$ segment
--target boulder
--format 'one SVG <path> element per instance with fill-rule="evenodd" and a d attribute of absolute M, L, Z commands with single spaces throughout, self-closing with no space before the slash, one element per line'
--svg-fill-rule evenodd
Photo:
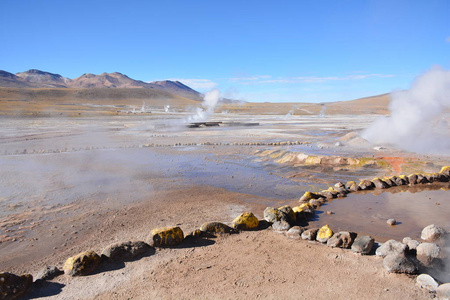
<path fill-rule="evenodd" d="M 235 233 L 239 232 L 235 229 L 225 224 L 218 222 L 208 222 L 210 223 L 205 223 L 200 227 L 200 231 L 213 234 L 227 234 Z"/>
<path fill-rule="evenodd" d="M 44 281 L 47 280 L 51 280 L 56 277 L 65 273 L 63 271 L 59 269 L 55 266 L 47 266 L 45 267 L 39 271 L 35 278 L 36 281 L 40 280 Z"/>
<path fill-rule="evenodd" d="M 352 245 L 351 246 L 352 251 L 358 253 L 362 253 L 360 254 L 366 255 L 370 253 L 374 245 L 375 239 L 369 236 L 359 236 L 357 237 L 356 237 Z"/>
<path fill-rule="evenodd" d="M 308 203 L 303 203 L 305 204 L 301 204 L 298 208 L 302 210 L 304 214 L 308 217 L 314 216 L 315 212 L 314 206 L 312 204 Z"/>
<path fill-rule="evenodd" d="M 449 176 L 450 176 L 450 166 L 443 166 L 440 171 L 439 173 Z"/>
<path fill-rule="evenodd" d="M 392 187 L 397 186 L 397 185 L 394 179 L 398 177 L 394 176 L 390 176 L 392 177 L 385 177 L 381 180 L 383 181 L 390 187 Z"/>
<path fill-rule="evenodd" d="M 237 229 L 238 230 L 250 230 L 257 229 L 259 225 L 259 220 L 250 212 L 245 212 L 243 213 L 233 220 L 232 224 L 233 228 Z"/>
<path fill-rule="evenodd" d="M 409 183 L 408 182 L 406 178 L 406 176 L 402 175 L 398 176 L 392 176 L 391 179 L 397 186 L 405 185 Z"/>
<path fill-rule="evenodd" d="M 126 241 L 128 242 L 115 243 L 108 246 L 103 250 L 101 254 L 106 257 L 111 261 L 119 261 L 130 260 L 149 251 L 152 247 L 146 243 L 142 241 Z"/>
<path fill-rule="evenodd" d="M 444 283 L 446 284 L 442 284 L 437 288 L 436 292 L 436 296 L 437 296 L 439 300 L 450 300 L 450 283 Z"/>
<path fill-rule="evenodd" d="M 279 220 L 281 221 L 276 221 L 273 223 L 272 224 L 272 229 L 275 231 L 279 232 L 283 232 L 288 231 L 291 227 L 291 225 L 285 220 Z"/>
<path fill-rule="evenodd" d="M 328 246 L 333 247 L 346 248 L 346 249 L 350 248 L 353 243 L 355 239 L 357 234 L 353 232 L 344 231 L 340 231 L 342 232 L 335 233 L 332 237 L 328 239 L 327 244 Z"/>
<path fill-rule="evenodd" d="M 268 222 L 273 223 L 277 221 L 279 221 L 283 219 L 287 221 L 285 214 L 276 208 L 271 207 L 267 207 L 264 211 L 263 214 L 264 220 L 266 220 Z"/>
<path fill-rule="evenodd" d="M 374 178 L 372 181 L 373 185 L 374 183 L 375 188 L 384 189 L 388 188 L 389 186 L 388 184 L 379 178 Z"/>
<path fill-rule="evenodd" d="M 311 199 L 308 203 L 314 207 L 316 209 L 323 205 L 324 201 L 321 199 Z"/>
<path fill-rule="evenodd" d="M 419 241 L 411 239 L 410 237 L 405 237 L 402 241 L 402 243 L 407 245 L 410 251 L 411 250 L 416 250 L 417 246 L 421 243 Z"/>
<path fill-rule="evenodd" d="M 304 240 L 308 240 L 312 241 L 316 240 L 317 232 L 320 230 L 317 228 L 314 228 L 306 230 L 303 233 L 302 231 L 301 238 Z"/>
<path fill-rule="evenodd" d="M 290 224 L 295 224 L 296 222 L 296 215 L 292 208 L 290 206 L 286 205 L 279 208 L 277 209 L 285 215 L 286 221 Z"/>
<path fill-rule="evenodd" d="M 65 274 L 73 276 L 84 276 L 90 274 L 98 268 L 101 263 L 101 257 L 93 251 L 87 251 L 78 254 L 67 259 L 63 267 Z"/>
<path fill-rule="evenodd" d="M 367 180 L 361 180 L 358 185 L 358 186 L 360 189 L 361 190 L 369 190 L 374 188 L 375 186 L 371 181 Z"/>
<path fill-rule="evenodd" d="M 185 239 L 194 239 L 198 238 L 203 237 L 205 236 L 205 232 L 203 232 L 199 229 L 195 229 L 195 230 L 189 233 L 185 236 Z M 206 233 L 206 236 L 209 237 L 213 237 L 212 235 L 210 236 Z"/>
<path fill-rule="evenodd" d="M 17 299 L 21 297 L 27 293 L 30 289 L 33 282 L 33 278 L 31 274 L 26 274 L 19 276 L 11 273 L 5 272 L 0 274 L 0 299 Z"/>
<path fill-rule="evenodd" d="M 291 228 L 286 232 L 286 235 L 287 237 L 292 239 L 299 240 L 301 239 L 301 235 L 304 230 L 302 227 L 298 226 L 295 226 Z"/>
<path fill-rule="evenodd" d="M 436 291 L 439 285 L 439 283 L 431 276 L 427 274 L 420 274 L 416 279 L 416 285 L 429 291 L 434 292 Z"/>
<path fill-rule="evenodd" d="M 421 239 L 426 241 L 431 242 L 439 239 L 443 237 L 446 233 L 446 231 L 442 228 L 433 224 L 427 226 L 422 230 L 421 235 Z"/>
<path fill-rule="evenodd" d="M 411 174 L 407 176 L 409 184 L 412 185 L 414 185 L 418 183 L 417 181 L 418 177 L 416 174 Z"/>
<path fill-rule="evenodd" d="M 328 225 L 323 225 L 325 226 L 321 227 L 317 233 L 316 240 L 322 243 L 326 243 L 330 237 L 331 238 L 333 236 L 333 232 Z"/>
<path fill-rule="evenodd" d="M 425 184 L 430 182 L 425 175 L 421 174 L 417 174 L 417 184 Z"/>
<path fill-rule="evenodd" d="M 395 240 L 388 240 L 388 241 L 384 243 L 379 247 L 376 250 L 375 254 L 378 256 L 384 257 L 389 255 L 398 254 L 404 254 L 408 250 L 408 246 L 402 243 Z"/>
<path fill-rule="evenodd" d="M 166 227 L 162 228 L 153 229 L 148 237 L 146 241 L 150 246 L 155 247 L 168 247 L 177 245 L 182 242 L 184 238 L 184 234 L 180 227 Z"/>
<path fill-rule="evenodd" d="M 305 192 L 299 200 L 299 202 L 307 202 L 312 199 L 316 199 L 323 198 L 323 196 L 319 194 L 307 191 L 308 192 Z"/>
<path fill-rule="evenodd" d="M 417 259 L 425 266 L 430 266 L 432 265 L 434 260 L 440 257 L 441 249 L 439 246 L 433 243 L 423 243 L 419 245 L 418 245 L 416 249 L 417 255 Z"/>
<path fill-rule="evenodd" d="M 386 256 L 383 260 L 383 265 L 386 270 L 391 273 L 402 273 L 413 274 L 417 273 L 418 269 L 417 265 L 412 259 L 401 253 L 394 253 L 396 254 L 391 254 Z"/>

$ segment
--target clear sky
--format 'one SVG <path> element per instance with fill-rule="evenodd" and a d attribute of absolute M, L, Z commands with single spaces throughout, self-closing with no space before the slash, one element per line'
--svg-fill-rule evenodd
<path fill-rule="evenodd" d="M 0 69 L 14 73 L 34 68 L 74 78 L 86 73 L 121 72 L 134 79 L 149 81 L 167 79 L 177 79 L 202 92 L 217 87 L 225 96 L 249 101 L 294 102 L 319 102 L 348 100 L 408 88 L 413 79 L 435 64 L 450 69 L 450 0 L 427 0 L 319 1 L 231 1 L 157 1 L 11 0 L 0 0 Z"/>

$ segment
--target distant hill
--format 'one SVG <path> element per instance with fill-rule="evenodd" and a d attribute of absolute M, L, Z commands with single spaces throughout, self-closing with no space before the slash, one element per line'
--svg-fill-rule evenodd
<path fill-rule="evenodd" d="M 103 73 L 98 75 L 87 73 L 80 76 L 74 79 L 66 78 L 61 75 L 34 69 L 14 74 L 4 71 L 0 71 L 0 87 L 23 88 L 61 88 L 90 89 L 95 88 L 130 89 L 139 88 L 156 90 L 161 91 L 192 100 L 199 101 L 203 101 L 203 94 L 200 93 L 178 81 L 173 81 L 167 80 L 163 81 L 147 82 L 136 80 L 118 72 L 110 73 Z"/>

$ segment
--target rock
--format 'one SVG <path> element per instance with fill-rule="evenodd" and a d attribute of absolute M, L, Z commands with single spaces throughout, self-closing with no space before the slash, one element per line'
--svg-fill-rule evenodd
<path fill-rule="evenodd" d="M 279 220 L 281 221 L 276 221 L 272 223 L 272 229 L 275 231 L 281 232 L 288 231 L 291 226 L 286 220 Z"/>
<path fill-rule="evenodd" d="M 182 242 L 184 238 L 184 234 L 180 227 L 167 227 L 161 228 L 153 229 L 148 237 L 146 241 L 150 246 L 155 247 L 168 247 L 177 245 Z"/>
<path fill-rule="evenodd" d="M 199 238 L 204 236 L 204 232 L 203 232 L 199 229 L 195 229 L 195 230 L 191 232 L 185 236 L 185 239 L 192 239 Z"/>
<path fill-rule="evenodd" d="M 277 209 L 285 215 L 286 219 L 286 221 L 290 224 L 295 224 L 296 222 L 296 215 L 292 208 L 290 206 L 286 205 L 279 208 Z"/>
<path fill-rule="evenodd" d="M 407 245 L 410 251 L 411 250 L 416 250 L 417 246 L 421 243 L 419 241 L 411 239 L 410 237 L 405 237 L 402 241 L 402 243 Z"/>
<path fill-rule="evenodd" d="M 259 225 L 259 220 L 250 212 L 245 212 L 243 213 L 233 220 L 232 224 L 233 228 L 240 230 L 248 230 L 257 229 Z"/>
<path fill-rule="evenodd" d="M 392 226 L 395 225 L 396 225 L 397 221 L 394 219 L 388 219 L 386 222 L 387 224 Z"/>
<path fill-rule="evenodd" d="M 418 269 L 418 267 L 414 262 L 413 260 L 403 254 L 399 253 L 395 253 L 397 254 L 391 254 L 386 256 L 383 260 L 383 265 L 386 270 L 391 273 L 402 273 L 413 274 L 417 273 Z"/>
<path fill-rule="evenodd" d="M 423 243 L 419 245 L 418 245 L 416 249 L 417 255 L 417 259 L 425 266 L 431 266 L 433 262 L 435 259 L 440 257 L 441 250 L 439 246 L 433 243 Z"/>
<path fill-rule="evenodd" d="M 402 243 L 395 240 L 389 240 L 383 244 L 375 250 L 377 251 L 374 253 L 378 256 L 384 257 L 389 255 L 396 254 L 404 254 L 408 250 L 408 246 Z"/>
<path fill-rule="evenodd" d="M 26 274 L 19 276 L 11 273 L 5 272 L 0 274 L 0 299 L 17 299 L 21 297 L 27 293 L 30 289 L 33 282 L 33 278 L 31 274 Z"/>
<path fill-rule="evenodd" d="M 305 204 L 301 204 L 299 207 L 307 217 L 314 216 L 315 212 L 314 206 L 309 203 L 303 203 Z"/>
<path fill-rule="evenodd" d="M 225 234 L 237 233 L 237 230 L 225 224 L 218 222 L 210 222 L 208 223 L 204 223 L 200 228 L 201 231 L 203 232 L 215 234 L 222 234 L 227 233 Z"/>
<path fill-rule="evenodd" d="M 111 261 L 120 261 L 132 259 L 140 255 L 145 253 L 152 248 L 146 243 L 142 241 L 129 241 L 127 242 L 115 243 L 107 247 L 103 250 L 101 254 L 107 257 Z"/>
<path fill-rule="evenodd" d="M 333 213 L 333 211 L 326 211 L 327 216 L 328 215 L 332 215 Z"/>
<path fill-rule="evenodd" d="M 319 194 L 307 191 L 303 195 L 299 200 L 299 202 L 307 202 L 312 199 L 316 199 L 323 198 L 323 196 L 319 195 Z"/>
<path fill-rule="evenodd" d="M 355 239 L 357 234 L 353 232 L 344 231 L 340 231 L 342 232 L 335 233 L 332 237 L 328 239 L 327 244 L 328 246 L 333 247 L 346 248 L 346 249 L 350 248 L 353 243 Z"/>
<path fill-rule="evenodd" d="M 311 199 L 308 203 L 314 207 L 315 209 L 323 205 L 324 201 L 321 199 Z"/>
<path fill-rule="evenodd" d="M 392 176 L 390 177 L 386 177 L 381 180 L 383 181 L 390 187 L 397 186 L 397 185 L 394 180 L 395 177 L 396 179 L 396 176 Z"/>
<path fill-rule="evenodd" d="M 450 176 L 450 166 L 443 166 L 440 171 L 439 173 L 449 176 Z"/>
<path fill-rule="evenodd" d="M 383 189 L 385 189 L 389 187 L 389 185 L 385 182 L 382 180 L 378 178 L 374 178 L 372 181 L 372 182 L 376 188 Z"/>
<path fill-rule="evenodd" d="M 422 230 L 421 235 L 421 239 L 426 241 L 431 242 L 439 239 L 445 235 L 446 233 L 446 231 L 442 228 L 433 224 L 427 226 Z"/>
<path fill-rule="evenodd" d="M 267 207 L 264 211 L 263 215 L 264 219 L 265 220 L 271 223 L 282 220 L 283 219 L 287 221 L 284 213 L 280 211 L 276 208 L 271 207 Z"/>
<path fill-rule="evenodd" d="M 420 287 L 432 292 L 435 292 L 437 289 L 439 285 L 439 284 L 434 278 L 427 274 L 420 274 L 416 279 L 416 284 Z"/>
<path fill-rule="evenodd" d="M 406 176 L 402 175 L 400 176 L 393 176 L 392 175 L 391 180 L 398 186 L 409 184 L 408 183 L 406 179 Z"/>
<path fill-rule="evenodd" d="M 417 180 L 418 176 L 415 174 L 411 174 L 407 176 L 409 184 L 412 185 L 413 185 L 417 184 Z"/>
<path fill-rule="evenodd" d="M 339 141 L 335 143 L 335 146 L 339 147 L 344 145 Z"/>
<path fill-rule="evenodd" d="M 304 240 L 308 240 L 312 241 L 316 240 L 317 232 L 320 230 L 317 228 L 314 228 L 306 230 L 303 233 L 302 231 L 301 238 Z"/>
<path fill-rule="evenodd" d="M 372 237 L 368 236 L 358 236 L 356 238 L 351 246 L 352 251 L 358 253 L 362 253 L 360 254 L 366 255 L 370 253 L 374 245 L 375 240 Z"/>
<path fill-rule="evenodd" d="M 333 232 L 328 225 L 324 225 L 324 226 L 320 228 L 317 234 L 316 239 L 318 241 L 322 243 L 326 243 L 330 237 L 331 238 L 333 236 Z"/>
<path fill-rule="evenodd" d="M 87 251 L 78 254 L 67 259 L 63 267 L 65 274 L 73 276 L 83 276 L 88 275 L 97 269 L 101 262 L 100 256 L 93 251 Z"/>
<path fill-rule="evenodd" d="M 371 181 L 367 180 L 361 180 L 359 184 L 358 183 L 358 187 L 361 189 L 359 190 L 369 190 L 374 188 L 375 186 Z"/>
<path fill-rule="evenodd" d="M 299 240 L 301 239 L 301 235 L 304 230 L 299 226 L 295 226 L 291 228 L 286 232 L 286 236 L 292 239 Z"/>
<path fill-rule="evenodd" d="M 437 296 L 439 300 L 450 300 L 450 283 L 444 283 L 446 284 L 442 284 L 437 288 L 436 293 Z"/>
<path fill-rule="evenodd" d="M 64 272 L 56 267 L 57 266 L 47 266 L 40 270 L 39 272 L 36 276 L 36 281 L 40 280 L 44 281 L 46 280 L 50 280 L 60 275 L 64 274 Z"/>

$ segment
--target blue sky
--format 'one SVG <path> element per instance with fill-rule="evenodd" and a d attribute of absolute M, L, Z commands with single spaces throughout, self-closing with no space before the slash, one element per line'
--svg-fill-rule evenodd
<path fill-rule="evenodd" d="M 216 87 L 224 96 L 256 102 L 322 102 L 348 100 L 408 88 L 413 79 L 435 64 L 450 69 L 450 0 L 329 1 L 100 1 L 0 0 L 0 69 L 15 73 L 33 68 L 60 74 L 73 79 L 85 73 L 121 72 L 132 78 L 145 81 L 177 79 L 202 92 Z"/>

